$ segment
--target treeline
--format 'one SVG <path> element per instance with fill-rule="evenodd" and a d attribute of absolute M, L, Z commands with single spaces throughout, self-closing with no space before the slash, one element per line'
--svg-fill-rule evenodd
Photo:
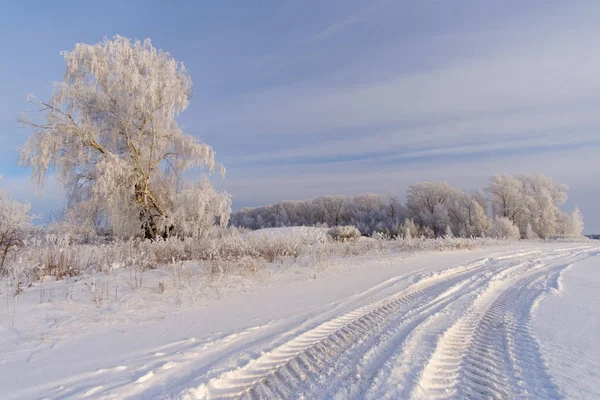
<path fill-rule="evenodd" d="M 547 238 L 558 235 L 569 236 L 581 236 L 583 229 L 583 220 L 578 208 L 569 214 L 559 209 L 567 199 L 567 185 L 556 183 L 542 175 L 513 175 L 499 174 L 491 177 L 488 188 L 469 193 L 442 182 L 429 181 L 415 183 L 408 188 L 406 203 L 401 203 L 397 198 L 370 194 L 354 196 L 325 196 L 310 200 L 285 201 L 264 207 L 248 208 L 232 213 L 230 222 L 232 226 L 257 229 L 273 227 L 325 225 L 329 226 L 350 225 L 356 226 L 364 236 L 383 231 L 391 236 L 434 237 L 449 235 L 464 237 L 480 237 L 487 236 L 521 238 Z"/>

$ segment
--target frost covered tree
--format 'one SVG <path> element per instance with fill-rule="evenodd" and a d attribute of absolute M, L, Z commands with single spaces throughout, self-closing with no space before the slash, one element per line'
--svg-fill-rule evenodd
<path fill-rule="evenodd" d="M 468 210 L 468 223 L 467 232 L 469 236 L 477 237 L 484 236 L 486 231 L 490 228 L 491 222 L 488 216 L 487 211 L 487 207 L 481 203 L 480 199 L 476 196 L 475 198 L 471 198 L 466 207 Z"/>
<path fill-rule="evenodd" d="M 474 195 L 470 195 L 462 191 L 456 190 L 449 207 L 449 212 L 454 232 L 462 237 L 479 237 L 483 236 L 490 226 L 490 221 L 485 210 L 482 205 L 482 200 L 478 192 Z"/>
<path fill-rule="evenodd" d="M 576 207 L 571 214 L 563 213 L 560 221 L 561 229 L 560 233 L 566 236 L 583 236 L 584 224 L 583 217 L 579 209 Z"/>
<path fill-rule="evenodd" d="M 408 193 L 407 205 L 420 225 L 432 229 L 437 236 L 445 235 L 449 226 L 453 234 L 463 237 L 482 236 L 489 227 L 490 223 L 485 208 L 487 207 L 481 193 L 477 192 L 471 195 L 444 182 L 420 182 L 410 186 Z"/>
<path fill-rule="evenodd" d="M 210 228 L 216 223 L 222 226 L 228 226 L 231 210 L 231 197 L 226 193 L 219 193 L 212 187 L 207 179 L 203 178 L 198 183 L 189 185 L 178 193 L 173 204 L 172 221 L 174 234 L 178 236 L 195 237 L 201 237 L 206 236 Z"/>
<path fill-rule="evenodd" d="M 400 228 L 401 235 L 406 239 L 409 239 L 418 237 L 420 232 L 418 227 L 414 222 L 412 219 L 406 218 L 404 222 L 402 224 Z"/>
<path fill-rule="evenodd" d="M 10 199 L 5 191 L 0 189 L 0 274 L 3 270 L 8 254 L 14 247 L 18 245 L 32 233 L 33 229 L 32 223 L 35 217 L 31 212 L 31 206 L 27 203 L 23 203 Z M 0 175 L 0 182 L 2 178 Z"/>
<path fill-rule="evenodd" d="M 537 234 L 533 229 L 530 223 L 528 223 L 526 229 L 524 237 L 526 239 L 537 239 L 539 238 Z"/>
<path fill-rule="evenodd" d="M 368 193 L 352 197 L 348 200 L 346 208 L 350 218 L 350 223 L 358 228 L 360 232 L 369 235 L 378 230 L 382 230 L 383 226 L 382 222 L 386 218 L 387 200 L 386 198 L 373 194 Z"/>
<path fill-rule="evenodd" d="M 324 222 L 331 226 L 337 226 L 341 224 L 344 217 L 345 209 L 345 198 L 342 196 L 324 196 L 317 200 L 321 205 L 324 211 Z"/>
<path fill-rule="evenodd" d="M 211 172 L 222 167 L 215 162 L 215 153 L 209 145 L 198 142 L 195 137 L 184 133 L 175 120 L 176 116 L 188 107 L 192 90 L 192 81 L 182 63 L 178 62 L 168 53 L 154 48 L 149 40 L 141 41 L 115 36 L 112 40 L 106 39 L 96 45 L 77 44 L 73 51 L 62 53 L 66 62 L 66 72 L 62 81 L 58 83 L 51 99 L 46 102 L 31 98 L 43 114 L 43 122 L 23 117 L 22 122 L 34 130 L 20 153 L 22 163 L 33 168 L 32 175 L 36 184 L 43 187 L 43 181 L 49 170 L 53 170 L 68 192 L 69 212 L 77 214 L 89 223 L 103 215 L 113 233 L 121 237 L 142 236 L 150 238 L 167 235 L 172 231 L 189 232 L 188 228 L 175 226 L 176 222 L 200 220 L 207 224 L 216 219 L 226 224 L 225 211 L 230 203 L 227 195 L 212 196 L 212 200 L 198 200 L 203 204 L 211 204 L 205 212 L 217 212 L 214 216 L 183 217 L 175 207 L 191 203 L 190 187 L 181 182 L 187 169 L 205 167 Z M 208 183 L 202 183 L 192 192 L 202 197 L 203 190 L 209 190 Z M 184 206 L 190 213 L 193 207 Z"/>
<path fill-rule="evenodd" d="M 447 205 L 452 195 L 453 188 L 448 184 L 444 182 L 425 181 L 415 183 L 409 187 L 407 195 L 407 207 L 411 212 L 414 220 L 420 225 L 432 229 L 437 236 L 442 235 L 449 223 L 449 219 L 447 209 Z"/>
<path fill-rule="evenodd" d="M 493 216 L 505 217 L 515 222 L 523 211 L 523 195 L 522 184 L 517 178 L 507 174 L 495 174 L 490 179 L 490 183 L 488 188 Z"/>
<path fill-rule="evenodd" d="M 508 218 L 519 228 L 523 238 L 528 237 L 528 225 L 539 238 L 548 238 L 560 231 L 559 220 L 561 213 L 559 207 L 564 204 L 567 198 L 567 186 L 557 183 L 542 175 L 533 175 L 523 174 L 516 176 L 503 174 L 491 176 L 489 189 L 490 199 L 494 216 L 500 216 Z"/>

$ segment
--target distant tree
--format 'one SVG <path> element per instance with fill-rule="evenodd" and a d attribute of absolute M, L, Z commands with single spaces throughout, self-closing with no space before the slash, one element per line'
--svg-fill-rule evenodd
<path fill-rule="evenodd" d="M 341 224 L 343 220 L 345 211 L 345 198 L 342 196 L 325 196 L 319 199 L 325 212 L 325 218 L 323 222 L 327 223 L 330 226 L 337 226 Z"/>
<path fill-rule="evenodd" d="M 486 216 L 488 213 L 488 203 L 485 194 L 484 190 L 478 188 L 473 196 L 473 199 L 477 202 L 483 211 Z"/>
<path fill-rule="evenodd" d="M 215 153 L 209 145 L 198 142 L 193 136 L 183 133 L 174 118 L 188 107 L 192 90 L 192 82 L 182 63 L 178 62 L 168 53 L 155 49 L 147 38 L 144 42 L 116 36 L 112 40 L 106 39 L 96 45 L 77 44 L 73 51 L 63 53 L 66 63 L 66 72 L 49 102 L 31 99 L 43 113 L 44 121 L 39 123 L 24 117 L 22 122 L 34 130 L 22 150 L 21 157 L 23 165 L 33 167 L 32 177 L 41 188 L 48 171 L 52 168 L 68 192 L 69 212 L 81 215 L 80 220 L 89 222 L 103 215 L 116 235 L 125 237 L 143 235 L 150 238 L 167 235 L 173 230 L 188 231 L 175 226 L 176 220 L 187 222 L 187 218 L 174 218 L 176 204 L 188 203 L 190 188 L 182 182 L 185 172 L 191 168 L 206 167 L 211 172 L 218 167 L 223 168 L 215 162 Z M 217 207 L 209 207 L 220 211 L 216 222 L 227 223 L 221 212 L 229 206 L 228 196 L 222 195 L 212 199 L 223 202 Z M 210 189 L 208 183 L 203 183 L 194 190 Z"/>
<path fill-rule="evenodd" d="M 522 187 L 523 207 L 524 211 L 516 222 L 519 227 L 524 238 L 527 227 L 527 224 L 531 224 L 533 230 L 540 238 L 547 238 L 554 235 L 560 231 L 559 220 L 561 213 L 559 207 L 563 205 L 567 199 L 567 193 L 568 187 L 563 184 L 557 183 L 546 177 L 540 174 L 534 175 L 521 174 L 517 176 L 521 183 Z"/>
<path fill-rule="evenodd" d="M 479 192 L 472 196 L 466 193 L 460 192 L 453 203 L 452 214 L 454 217 L 455 230 L 460 236 L 475 237 L 482 237 L 490 227 L 491 223 L 484 208 L 482 206 L 482 200 Z"/>
<path fill-rule="evenodd" d="M 447 226 L 451 224 L 449 210 L 452 202 L 457 195 L 457 190 L 445 182 L 427 181 L 415 183 L 409 187 L 407 197 L 407 207 L 411 211 L 413 219 L 420 225 L 430 228 L 436 236 L 440 236 L 444 235 Z"/>
<path fill-rule="evenodd" d="M 402 237 L 406 238 L 404 239 L 409 239 L 418 237 L 420 232 L 418 227 L 414 222 L 412 219 L 407 218 L 402 224 L 400 229 Z"/>
<path fill-rule="evenodd" d="M 557 183 L 542 175 L 532 175 L 522 174 L 517 176 L 503 175 L 492 175 L 488 189 L 492 206 L 493 215 L 509 218 L 519 229 L 522 237 L 527 237 L 528 225 L 538 237 L 545 238 L 549 237 L 560 231 L 559 220 L 561 213 L 559 208 L 567 200 L 567 186 Z"/>
<path fill-rule="evenodd" d="M 280 203 L 281 220 L 280 218 L 282 226 L 294 226 L 299 224 L 299 201 L 284 201 Z"/>
<path fill-rule="evenodd" d="M 561 220 L 561 234 L 568 236 L 583 236 L 584 224 L 583 217 L 579 209 L 576 207 L 571 214 L 563 213 Z"/>
<path fill-rule="evenodd" d="M 504 217 L 509 219 L 515 222 L 523 211 L 523 190 L 521 182 L 516 178 L 510 175 L 504 174 L 496 174 L 491 177 L 488 189 L 492 210 L 493 216 Z"/>
<path fill-rule="evenodd" d="M 382 227 L 380 224 L 385 218 L 387 206 L 387 199 L 381 196 L 369 193 L 356 196 L 349 199 L 346 204 L 346 208 L 348 212 L 351 224 L 356 226 L 362 234 L 370 235 L 375 231 Z"/>

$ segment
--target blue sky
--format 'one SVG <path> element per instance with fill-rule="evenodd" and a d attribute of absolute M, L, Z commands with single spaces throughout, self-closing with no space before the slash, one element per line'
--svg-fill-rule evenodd
<path fill-rule="evenodd" d="M 4 5 L 0 18 L 1 51 L 0 78 L 0 174 L 15 197 L 31 201 L 37 212 L 46 213 L 62 204 L 60 189 L 50 181 L 43 198 L 33 195 L 26 170 L 17 165 L 18 149 L 29 133 L 15 123 L 20 112 L 29 108 L 24 96 L 31 92 L 42 98 L 50 97 L 53 82 L 61 79 L 65 65 L 58 52 L 72 49 L 76 42 L 94 43 L 117 34 L 134 38 L 151 38 L 155 46 L 171 52 L 176 59 L 184 62 L 195 84 L 191 106 L 179 118 L 186 131 L 212 145 L 229 172 L 224 180 L 215 179 L 215 185 L 234 195 L 234 208 L 329 194 L 356 194 L 366 192 L 403 196 L 409 184 L 419 180 L 444 180 L 467 190 L 485 186 L 492 173 L 542 173 L 571 186 L 567 208 L 579 206 L 586 220 L 586 232 L 600 232 L 600 161 L 600 52 L 599 1 L 394 1 L 390 0 L 270 1 L 125 1 L 96 3 L 58 0 L 53 2 L 16 1 Z"/>

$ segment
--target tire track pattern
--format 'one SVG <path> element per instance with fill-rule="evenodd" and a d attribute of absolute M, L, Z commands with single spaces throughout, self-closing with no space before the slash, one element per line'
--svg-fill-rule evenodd
<path fill-rule="evenodd" d="M 370 393 L 369 383 L 380 367 L 401 350 L 404 340 L 410 332 L 448 307 L 464 307 L 466 313 L 447 330 L 432 349 L 429 361 L 417 378 L 407 389 L 412 398 L 479 398 L 483 399 L 526 398 L 561 398 L 560 393 L 545 368 L 537 343 L 530 331 L 529 322 L 532 305 L 566 265 L 565 261 L 586 257 L 584 249 L 568 252 L 553 252 L 549 257 L 540 257 L 539 253 L 514 255 L 490 260 L 484 259 L 465 266 L 447 270 L 420 281 L 397 294 L 334 319 L 304 333 L 251 361 L 245 366 L 228 372 L 186 393 L 184 397 L 265 399 L 290 398 L 363 398 Z M 378 398 L 395 396 L 378 391 Z M 372 356 L 376 352 L 384 353 L 384 358 Z M 348 386 L 361 389 L 347 392 Z"/>
<path fill-rule="evenodd" d="M 504 287 L 500 290 L 491 291 L 480 298 L 466 316 L 453 325 L 439 341 L 438 346 L 411 397 L 415 399 L 445 399 L 458 398 L 483 399 L 558 399 L 563 397 L 547 370 L 537 343 L 531 331 L 531 309 L 535 302 L 556 280 L 561 271 L 569 266 L 567 262 L 547 266 L 540 266 L 541 271 L 535 271 Z"/>
<path fill-rule="evenodd" d="M 252 368 L 235 373 L 225 381 L 216 381 L 212 389 L 217 398 L 239 397 L 251 399 L 258 398 L 291 398 L 303 388 L 305 382 L 312 381 L 311 385 L 319 391 L 329 385 L 328 376 L 333 369 L 332 364 L 344 353 L 366 341 L 376 333 L 384 330 L 391 325 L 400 324 L 403 314 L 414 314 L 413 309 L 418 308 L 418 303 L 424 302 L 428 305 L 439 297 L 440 286 L 454 292 L 458 292 L 464 283 L 447 282 L 443 285 L 434 285 L 411 293 L 399 299 L 394 300 L 338 327 L 332 327 L 330 333 L 322 339 L 313 341 L 310 333 L 277 349 L 275 354 L 271 354 L 253 365 Z"/>
<path fill-rule="evenodd" d="M 285 344 L 251 362 L 245 367 L 231 371 L 210 382 L 208 388 L 201 386 L 197 388 L 198 397 L 219 398 L 235 398 L 242 396 L 249 398 L 288 398 L 299 390 L 303 382 L 311 381 L 313 385 L 324 386 L 327 382 L 319 382 L 326 370 L 325 365 L 334 361 L 345 350 L 373 335 L 377 328 L 381 329 L 406 313 L 412 314 L 418 303 L 426 304 L 440 297 L 440 293 L 449 290 L 460 296 L 460 290 L 465 283 L 474 279 L 473 273 L 489 263 L 489 259 L 482 259 L 465 266 L 458 267 L 436 273 L 388 298 L 358 309 L 328 322 L 299 336 Z M 299 378 L 289 381 L 280 379 L 282 375 Z M 282 388 L 289 385 L 289 391 Z"/>

